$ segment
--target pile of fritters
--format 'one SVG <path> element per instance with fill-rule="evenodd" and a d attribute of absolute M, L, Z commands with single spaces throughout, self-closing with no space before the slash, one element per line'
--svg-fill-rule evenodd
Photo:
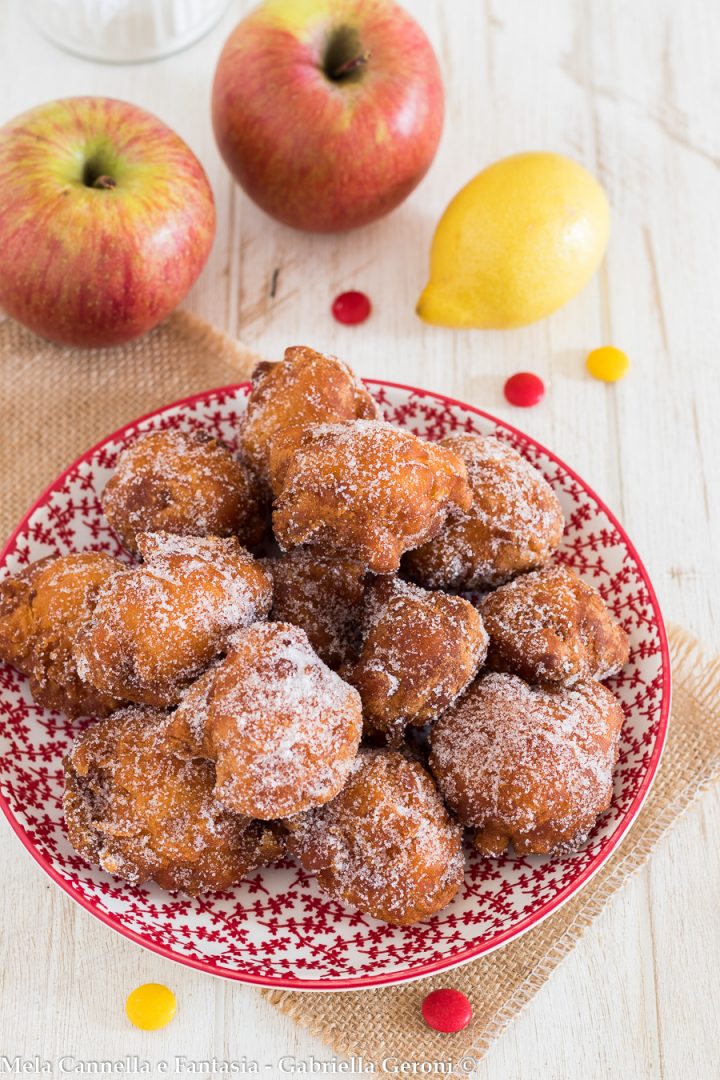
<path fill-rule="evenodd" d="M 66 758 L 65 814 L 70 842 L 84 858 L 135 884 L 152 878 L 164 888 L 196 893 L 224 889 L 289 851 L 331 897 L 398 925 L 435 915 L 453 899 L 463 881 L 463 829 L 483 854 L 563 853 L 580 844 L 609 803 L 623 715 L 619 702 L 602 683 L 628 661 L 628 641 L 595 589 L 551 558 L 561 540 L 564 519 L 556 497 L 541 475 L 510 447 L 495 439 L 465 432 L 432 444 L 380 420 L 376 403 L 348 366 L 306 347 L 293 347 L 280 362 L 258 366 L 239 435 L 239 455 L 205 432 L 161 430 L 138 436 L 122 453 L 102 498 L 106 516 L 135 562 L 128 564 L 96 551 L 42 560 L 0 584 L 0 657 L 27 675 L 32 696 L 42 706 L 94 718 Z"/>

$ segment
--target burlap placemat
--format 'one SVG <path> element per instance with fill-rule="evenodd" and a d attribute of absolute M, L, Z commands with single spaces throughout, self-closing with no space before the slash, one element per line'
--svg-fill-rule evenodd
<path fill-rule="evenodd" d="M 54 346 L 34 336 L 8 318 L 0 322 L 0 532 L 3 540 L 29 505 L 52 480 L 83 451 L 124 424 L 156 408 L 199 391 L 246 380 L 259 358 L 246 348 L 185 312 L 178 312 L 141 340 L 113 349 L 84 351 Z"/>
<path fill-rule="evenodd" d="M 613 895 L 646 860 L 660 838 L 697 795 L 720 774 L 720 658 L 706 659 L 698 642 L 681 628 L 671 627 L 670 638 L 674 685 L 672 720 L 663 762 L 645 807 L 620 849 L 579 895 L 534 930 L 494 954 L 437 977 L 403 987 L 335 994 L 262 991 L 271 1003 L 318 1036 L 340 1054 L 355 1055 L 376 1063 L 389 1056 L 410 1062 L 479 1059 L 496 1036 L 527 1003 Z M 259 357 L 186 313 L 179 313 L 139 342 L 111 350 L 82 352 L 47 345 L 7 319 L 0 324 L 0 475 L 1 479 L 0 532 L 4 538 L 42 488 L 83 450 L 119 426 L 156 407 L 194 392 L 245 379 Z M 465 991 L 474 1003 L 473 1025 L 456 1036 L 439 1035 L 428 1030 L 420 1019 L 419 1002 L 433 986 L 451 985 Z"/>

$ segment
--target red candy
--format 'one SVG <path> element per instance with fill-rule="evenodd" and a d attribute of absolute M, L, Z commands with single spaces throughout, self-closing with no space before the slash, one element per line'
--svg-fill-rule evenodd
<path fill-rule="evenodd" d="M 429 1027 L 439 1032 L 448 1033 L 455 1033 L 465 1028 L 472 1018 L 472 1005 L 465 994 L 457 990 L 449 988 L 441 988 L 430 992 L 423 1001 L 421 1009 L 424 1020 Z"/>
<path fill-rule="evenodd" d="M 520 372 L 510 377 L 505 383 L 504 390 L 505 397 L 511 404 L 521 407 L 529 407 L 538 404 L 542 399 L 545 393 L 545 387 L 541 377 L 529 372 Z"/>
<path fill-rule="evenodd" d="M 338 295 L 332 303 L 332 314 L 338 322 L 348 325 L 359 324 L 367 319 L 371 311 L 371 304 L 367 295 L 359 291 L 348 291 Z"/>

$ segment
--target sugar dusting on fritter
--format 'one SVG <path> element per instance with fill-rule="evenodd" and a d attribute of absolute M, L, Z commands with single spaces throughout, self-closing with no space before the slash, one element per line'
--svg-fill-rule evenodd
<path fill-rule="evenodd" d="M 97 861 L 102 868 L 135 884 L 154 876 L 164 886 L 194 892 L 228 886 L 267 855 L 273 855 L 262 832 L 245 818 L 227 811 L 213 797 L 215 772 L 211 762 L 177 758 L 167 734 L 173 717 L 156 710 L 130 707 L 91 727 L 75 743 L 66 762 L 65 810 L 71 841 L 80 854 Z"/>
<path fill-rule="evenodd" d="M 476 673 L 486 654 L 488 641 L 479 613 L 463 598 L 426 590 L 398 578 L 380 578 L 370 585 L 366 594 L 363 624 L 363 643 L 356 670 L 381 676 L 387 712 L 397 712 L 391 699 L 401 691 L 398 719 L 423 723 L 451 704 L 467 686 Z M 416 712 L 408 715 L 404 710 L 411 703 Z"/>
<path fill-rule="evenodd" d="M 390 921 L 413 921 L 444 906 L 454 894 L 462 880 L 464 865 L 460 842 L 460 830 L 449 816 L 430 776 L 419 762 L 411 761 L 392 750 L 362 750 L 353 764 L 346 788 L 333 802 L 304 816 L 295 825 L 290 844 L 307 868 L 319 874 L 322 885 L 333 895 Z"/>
<path fill-rule="evenodd" d="M 112 481 L 103 493 L 103 508 L 110 517 L 121 508 L 136 533 L 147 527 L 147 511 L 141 500 L 134 505 L 128 494 L 135 485 L 157 501 L 163 494 L 161 490 L 149 491 L 148 484 L 151 480 L 158 486 L 162 480 L 167 484 L 166 499 L 182 498 L 192 504 L 193 512 L 192 526 L 194 534 L 212 533 L 215 527 L 213 502 L 204 497 L 204 488 L 219 489 L 230 500 L 236 493 L 236 486 L 227 470 L 218 469 L 218 460 L 227 455 L 239 470 L 241 466 L 224 446 L 216 442 L 204 432 L 188 432 L 169 429 L 141 434 L 119 455 Z M 152 445 L 152 467 L 138 468 L 136 456 L 147 445 Z"/>
<path fill-rule="evenodd" d="M 260 818 L 283 817 L 328 800 L 342 787 L 359 744 L 361 729 L 361 708 L 358 693 L 321 662 L 310 646 L 305 632 L 290 624 L 257 623 L 239 637 L 232 651 L 217 671 L 213 685 L 206 731 L 218 765 L 218 797 L 226 804 Z"/>
<path fill-rule="evenodd" d="M 521 455 L 510 446 L 491 436 L 456 434 L 444 438 L 440 445 L 455 452 L 464 462 L 474 498 L 470 510 L 451 509 L 441 534 L 416 556 L 411 557 L 421 569 L 423 583 L 430 587 L 447 587 L 458 588 L 500 584 L 518 570 L 526 570 L 543 563 L 561 538 L 564 522 L 562 511 L 556 496 L 541 474 Z M 505 567 L 508 556 L 518 564 Z"/>
<path fill-rule="evenodd" d="M 589 676 L 603 681 L 619 670 L 627 660 L 628 642 L 624 631 L 612 618 L 597 590 L 564 566 L 552 565 L 519 577 L 486 597 L 481 606 L 501 669 L 516 670 L 533 681 L 563 682 L 566 686 Z"/>
<path fill-rule="evenodd" d="M 233 539 L 188 537 L 165 533 L 145 533 L 137 539 L 146 563 L 117 573 L 102 591 L 92 620 L 76 654 L 78 672 L 84 680 L 104 685 L 120 675 L 128 681 L 128 688 L 142 688 L 151 679 L 155 659 L 162 655 L 164 666 L 171 671 L 173 682 L 182 682 L 196 675 L 223 648 L 231 631 L 267 614 L 271 600 L 270 580 L 250 554 Z M 102 633 L 103 649 L 98 648 L 94 628 Z M 116 647 L 107 652 L 107 634 Z"/>
<path fill-rule="evenodd" d="M 395 570 L 401 554 L 437 533 L 451 505 L 468 505 L 471 499 L 462 462 L 446 448 L 419 440 L 415 435 L 378 420 L 357 420 L 338 423 L 313 425 L 306 430 L 287 467 L 273 517 L 275 533 L 281 545 L 288 548 L 303 542 L 327 544 L 352 556 L 363 557 L 370 568 L 380 573 Z"/>
<path fill-rule="evenodd" d="M 465 825 L 482 826 L 489 820 L 502 821 L 509 830 L 532 830 L 552 818 L 560 832 L 565 821 L 596 814 L 606 801 L 617 756 L 622 713 L 619 703 L 603 685 L 589 681 L 568 689 L 550 691 L 532 687 L 515 675 L 489 674 L 480 679 L 438 723 L 431 736 L 431 767 L 449 804 L 458 810 Z"/>

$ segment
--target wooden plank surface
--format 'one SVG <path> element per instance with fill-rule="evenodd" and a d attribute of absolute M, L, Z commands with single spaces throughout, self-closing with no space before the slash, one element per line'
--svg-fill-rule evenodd
<path fill-rule="evenodd" d="M 218 28 L 190 51 L 151 65 L 105 67 L 69 57 L 41 39 L 24 18 L 23 4 L 5 1 L 0 7 L 0 120 L 55 96 L 84 93 L 127 97 L 159 114 L 186 138 L 207 167 L 219 208 L 218 237 L 208 267 L 188 299 L 188 308 L 273 358 L 289 343 L 306 342 L 345 357 L 360 373 L 423 385 L 472 402 L 524 427 L 574 466 L 621 516 L 651 572 L 667 617 L 690 627 L 715 649 L 720 645 L 719 595 L 720 557 L 719 441 L 720 243 L 720 5 L 702 0 L 547 0 L 405 0 L 437 46 L 448 89 L 447 125 L 438 156 L 429 176 L 400 210 L 381 223 L 342 238 L 300 235 L 271 222 L 234 187 L 214 146 L 207 105 L 213 66 L 225 36 L 248 3 L 236 2 Z M 718 928 L 720 793 L 715 789 L 678 824 L 646 869 L 624 889 L 521 1017 L 493 1047 L 476 1074 L 484 1080 L 601 1080 L 612 1077 L 712 1080 L 719 1072 L 715 1017 L 720 951 Z M 256 992 L 174 966 L 124 941 L 73 905 L 36 870 L 3 823 L 0 834 L 4 879 L 0 897 L 0 1054 L 110 1060 L 134 1053 L 154 1059 L 244 1057 L 270 1066 L 265 1075 L 281 1075 L 278 1058 L 329 1060 L 329 1051 L 266 1005 Z M 448 199 L 477 169 L 508 152 L 544 147 L 574 155 L 597 173 L 611 197 L 613 228 L 608 260 L 584 294 L 547 321 L 510 333 L 453 332 L 423 326 L 412 311 L 424 277 L 432 228 Z M 168 982 L 178 994 L 181 1015 L 165 1032 L 145 1034 L 130 1029 L 121 1010 L 126 992 L 146 979 Z M 586 351 L 608 341 L 627 349 L 633 364 L 631 376 L 613 388 L 590 380 L 582 369 Z M 549 393 L 542 406 L 521 414 L 502 401 L 503 378 L 521 368 L 535 370 L 547 380 Z M 348 287 L 364 288 L 376 304 L 372 319 L 362 328 L 340 328 L 328 314 L 333 295 Z"/>

